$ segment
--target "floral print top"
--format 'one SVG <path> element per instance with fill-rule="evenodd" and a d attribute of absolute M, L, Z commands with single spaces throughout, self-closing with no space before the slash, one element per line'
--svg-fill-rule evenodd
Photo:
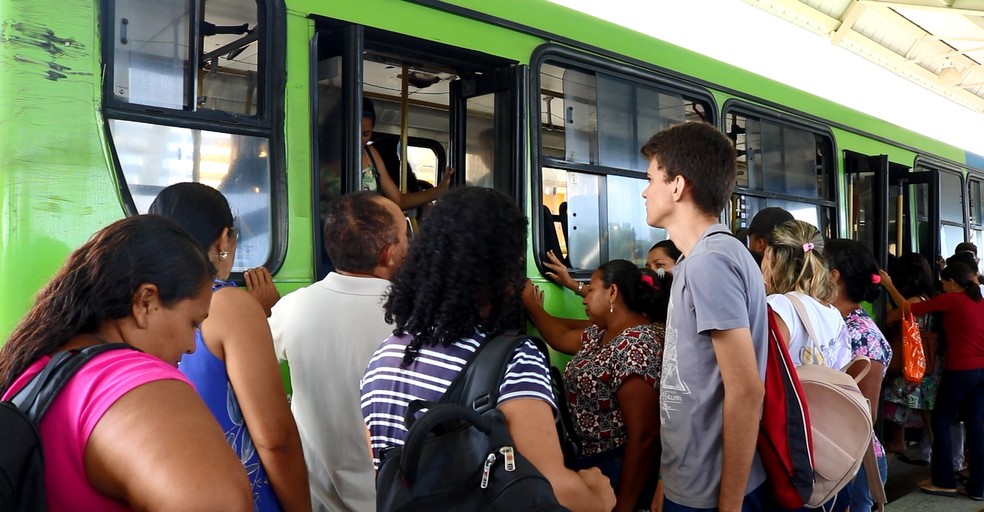
<path fill-rule="evenodd" d="M 872 319 L 863 308 L 856 308 L 845 317 L 852 348 L 853 357 L 865 356 L 872 360 L 882 364 L 882 379 L 884 377 L 892 357 L 892 350 L 890 344 Z M 876 457 L 885 457 L 885 451 L 876 435 L 873 440 Z"/>
<path fill-rule="evenodd" d="M 641 324 L 627 329 L 607 343 L 600 343 L 605 331 L 593 326 L 585 329 L 582 335 L 582 348 L 572 357 L 565 370 L 564 381 L 573 419 L 580 437 L 584 456 L 594 455 L 623 446 L 627 442 L 628 434 L 617 396 L 617 391 L 628 378 L 634 375 L 640 376 L 656 390 L 659 386 L 662 361 L 663 344 L 665 332 L 663 324 Z"/>

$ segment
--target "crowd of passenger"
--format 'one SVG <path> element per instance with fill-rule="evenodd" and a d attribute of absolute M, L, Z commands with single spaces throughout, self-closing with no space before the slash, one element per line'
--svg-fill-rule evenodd
<path fill-rule="evenodd" d="M 371 147 L 364 152 L 363 191 L 338 197 L 323 210 L 323 243 L 335 269 L 324 278 L 280 298 L 266 269 L 247 270 L 245 291 L 230 281 L 237 241 L 235 219 L 223 194 L 203 184 L 181 183 L 163 189 L 146 215 L 132 216 L 105 227 L 70 255 L 0 350 L 0 389 L 5 400 L 16 394 L 56 353 L 117 341 L 134 348 L 99 354 L 72 378 L 40 423 L 50 510 L 289 510 L 371 511 L 376 509 L 376 474 L 382 453 L 406 440 L 405 416 L 412 400 L 438 402 L 478 348 L 499 334 L 532 324 L 556 354 L 566 355 L 560 396 L 551 384 L 550 359 L 532 340 L 519 345 L 506 368 L 497 403 L 518 451 L 548 480 L 560 505 L 575 511 L 777 510 L 756 446 L 762 410 L 770 313 L 795 365 L 812 364 L 842 370 L 858 356 L 869 358 L 872 369 L 858 382 L 876 426 L 885 417 L 873 443 L 880 481 L 886 481 L 888 456 L 931 467 L 923 491 L 946 496 L 984 497 L 984 309 L 976 246 L 964 242 L 941 267 L 939 284 L 927 259 L 918 254 L 903 254 L 883 270 L 868 247 L 851 239 L 825 239 L 816 227 L 779 208 L 764 208 L 737 234 L 718 221 L 737 179 L 732 142 L 709 124 L 685 123 L 657 133 L 641 148 L 649 163 L 643 200 L 647 223 L 670 235 L 649 250 L 642 268 L 627 260 L 608 260 L 580 282 L 552 250 L 541 255 L 548 279 L 582 299 L 582 318 L 557 317 L 538 286 L 527 280 L 527 218 L 509 197 L 492 189 L 441 185 L 421 197 L 400 194 Z M 929 364 L 921 383 L 909 383 L 900 376 L 900 319 L 904 309 L 916 317 Z M 824 509 L 870 511 L 878 501 L 864 468 Z M 568 410 L 581 450 L 576 460 L 566 460 L 554 418 Z M 401 209 L 438 198 L 411 244 Z M 291 400 L 285 393 L 278 360 L 290 364 Z M 911 442 L 904 429 L 919 426 L 923 432 L 922 444 Z M 881 328 L 871 316 L 885 303 Z"/>

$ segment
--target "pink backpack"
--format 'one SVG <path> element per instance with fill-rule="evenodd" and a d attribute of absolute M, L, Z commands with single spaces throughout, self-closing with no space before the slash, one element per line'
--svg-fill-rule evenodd
<path fill-rule="evenodd" d="M 869 403 L 860 390 L 858 384 L 870 369 L 870 360 L 866 357 L 858 357 L 841 371 L 824 366 L 804 364 L 796 369 L 809 409 L 813 443 L 814 473 L 813 493 L 806 506 L 812 508 L 818 507 L 831 499 L 853 479 L 866 459 L 870 459 L 866 475 L 872 495 L 880 509 L 884 501 L 884 489 L 874 460 L 872 420 Z M 788 295 L 812 341 L 817 344 L 817 339 L 802 303 L 795 295 Z"/>

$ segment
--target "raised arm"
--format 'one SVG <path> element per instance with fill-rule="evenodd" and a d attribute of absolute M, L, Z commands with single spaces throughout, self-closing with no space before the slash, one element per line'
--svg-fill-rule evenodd
<path fill-rule="evenodd" d="M 711 331 L 710 335 L 724 386 L 723 421 L 723 452 L 722 471 L 719 498 L 719 511 L 741 511 L 749 474 L 756 448 L 758 425 L 761 419 L 764 388 L 758 369 L 750 330 L 746 327 L 720 331 Z"/>
<path fill-rule="evenodd" d="M 615 504 L 615 496 L 608 479 L 596 468 L 575 472 L 565 467 L 551 407 L 546 401 L 530 398 L 517 398 L 499 405 L 517 448 L 549 481 L 560 504 L 575 512 L 610 512 Z"/>
<path fill-rule="evenodd" d="M 570 290 L 579 296 L 583 297 L 587 294 L 583 284 L 575 280 L 571 277 L 566 265 L 562 263 L 552 250 L 546 253 L 546 259 L 543 263 L 550 271 L 545 273 L 545 276 L 552 280 L 559 285 Z"/>
<path fill-rule="evenodd" d="M 266 316 L 258 302 L 241 289 L 225 288 L 213 294 L 210 316 L 202 325 L 203 339 L 220 342 L 229 379 L 237 398 L 250 434 L 278 500 L 285 511 L 309 511 L 311 506 L 307 473 L 297 428 L 288 404 Z"/>
<path fill-rule="evenodd" d="M 581 339 L 583 328 L 571 327 L 565 324 L 565 321 L 547 313 L 543 307 L 536 286 L 527 280 L 523 292 L 523 302 L 530 319 L 539 331 L 544 340 L 555 350 L 570 355 L 576 353 L 583 345 Z"/>
<path fill-rule="evenodd" d="M 235 456 L 214 418 L 192 387 L 178 380 L 161 380 L 142 385 L 126 393 L 109 408 L 93 429 L 86 445 L 84 457 L 85 469 L 91 483 L 102 494 L 123 501 L 135 510 L 188 512 L 221 510 L 236 511 L 253 511 L 253 504 L 249 484 L 243 465 Z"/>
<path fill-rule="evenodd" d="M 371 145 L 365 149 L 371 153 L 379 175 L 379 187 L 383 195 L 397 204 L 401 210 L 409 210 L 434 201 L 441 197 L 450 187 L 451 179 L 455 171 L 452 167 L 447 168 L 443 174 L 441 181 L 433 188 L 411 193 L 403 193 L 390 176 L 378 152 Z"/>

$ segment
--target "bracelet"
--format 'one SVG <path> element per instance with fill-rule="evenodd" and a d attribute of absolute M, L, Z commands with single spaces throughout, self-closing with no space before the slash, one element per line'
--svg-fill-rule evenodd
<path fill-rule="evenodd" d="M 576 294 L 580 295 L 583 290 L 584 287 L 584 283 L 583 282 L 579 282 L 576 290 Z"/>

